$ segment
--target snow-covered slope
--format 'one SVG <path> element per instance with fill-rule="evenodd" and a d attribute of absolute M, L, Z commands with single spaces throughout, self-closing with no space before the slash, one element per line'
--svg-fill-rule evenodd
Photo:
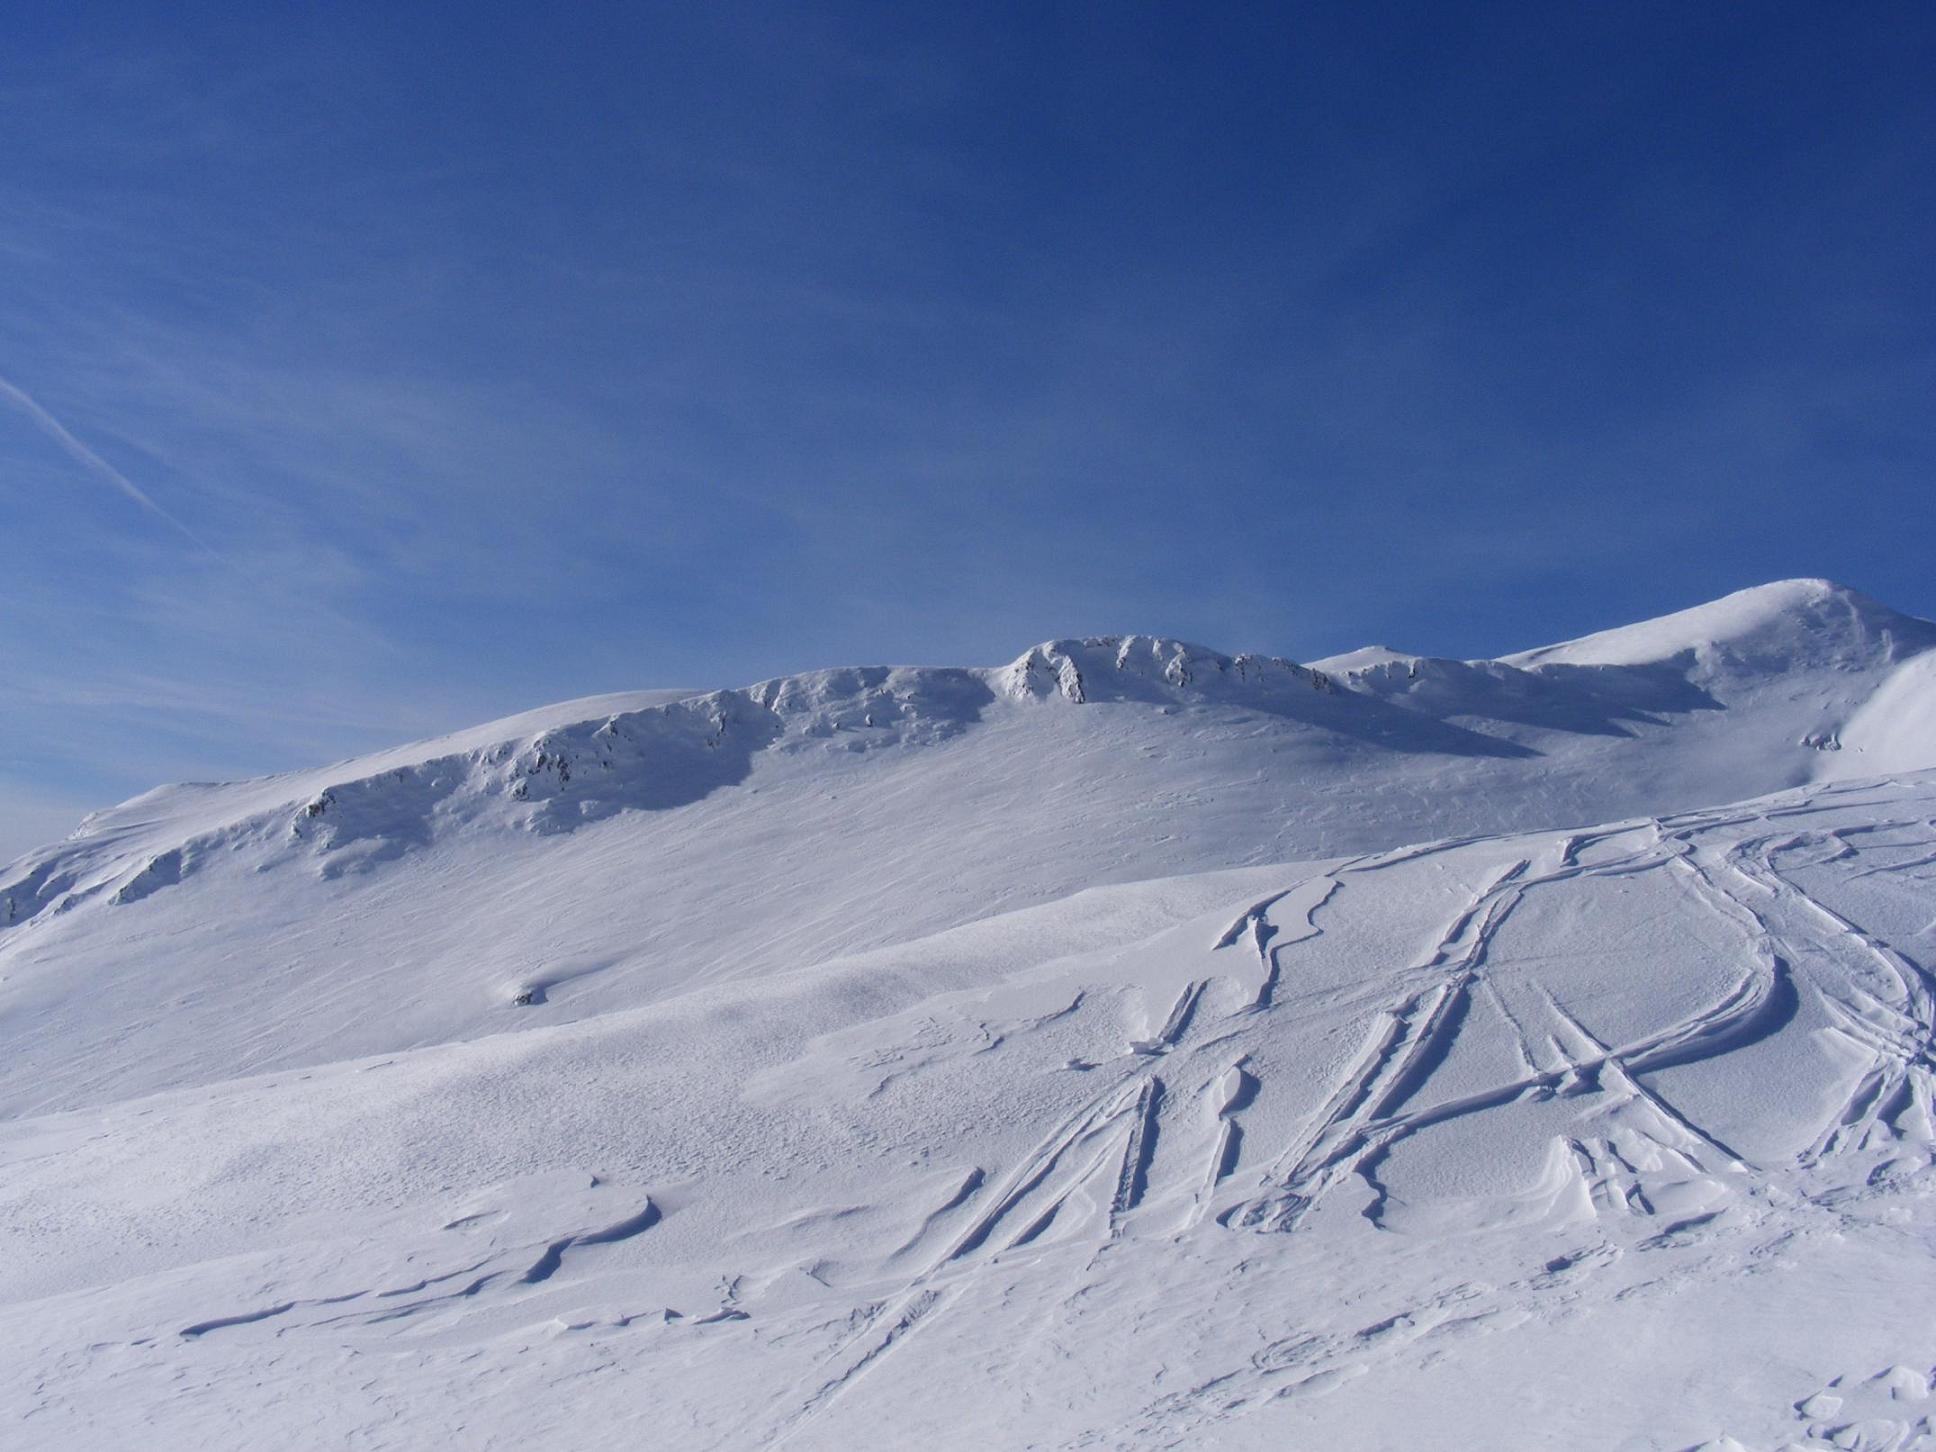
<path fill-rule="evenodd" d="M 1936 652 L 1921 654 L 1898 669 L 1855 711 L 1829 741 L 1828 746 L 1838 754 L 1819 775 L 1831 778 L 1846 778 L 1916 770 L 1929 764 L 1936 739 Z"/>
<path fill-rule="evenodd" d="M 0 1405 L 38 1445 L 687 1445 L 1687 1447 L 1727 1433 L 1754 1447 L 1870 1422 L 1848 1445 L 1906 1445 L 1932 1361 L 1931 962 L 1936 956 L 1936 629 L 1824 582 L 1785 582 L 1630 628 L 1494 662 L 1441 662 L 1378 649 L 1304 667 L 1142 637 L 1045 643 L 1003 668 L 831 670 L 735 690 L 583 702 L 313 773 L 148 793 L 0 874 L 0 1227 Z"/>
<path fill-rule="evenodd" d="M 1823 750 L 1936 630 L 1827 586 L 1773 585 L 1707 609 L 1741 626 L 1740 651 L 1785 651 L 1796 667 L 1718 678 L 1695 659 L 1737 647 L 1700 612 L 1689 646 L 1656 629 L 1656 656 L 1633 663 L 1393 661 L 1338 674 L 1145 638 L 1052 642 L 996 670 L 835 670 L 679 699 L 564 708 L 326 769 L 234 785 L 166 788 L 90 820 L 75 836 L 0 873 L 0 959 L 15 1036 L 13 1073 L 0 1072 L 0 1107 L 49 1109 L 193 1082 L 211 1061 L 235 1070 L 299 1065 L 552 1022 L 647 1002 L 697 982 L 797 967 L 1112 882 L 1386 847 L 1424 838 L 1601 820 L 1765 793 L 1823 776 Z M 1892 767 L 1936 763 L 1912 744 L 1890 749 Z"/>
<path fill-rule="evenodd" d="M 1936 626 L 1901 614 L 1856 591 L 1823 579 L 1796 579 L 1748 589 L 1688 610 L 1508 657 L 1508 663 L 1526 667 L 1559 664 L 1618 666 L 1681 665 L 1699 681 L 1740 680 L 1757 681 L 1815 671 L 1862 671 L 1882 661 L 1901 660 L 1936 646 Z"/>

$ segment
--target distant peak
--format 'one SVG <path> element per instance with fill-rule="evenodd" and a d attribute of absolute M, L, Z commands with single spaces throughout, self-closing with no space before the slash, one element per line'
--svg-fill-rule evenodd
<path fill-rule="evenodd" d="M 1333 675 L 1343 675 L 1396 664 L 1410 666 L 1422 658 L 1381 644 L 1373 644 L 1310 663 L 1312 668 Z"/>
<path fill-rule="evenodd" d="M 1744 588 L 1691 609 L 1695 611 L 1736 612 L 1747 614 L 1757 612 L 1785 612 L 1833 602 L 1864 612 L 1892 615 L 1896 613 L 1866 594 L 1835 581 L 1820 577 L 1796 577 Z"/>
<path fill-rule="evenodd" d="M 1810 577 L 1781 580 L 1737 591 L 1712 601 L 1660 617 L 1501 658 L 1506 663 L 1526 668 L 1548 665 L 1650 665 L 1686 658 L 1705 673 L 1777 673 L 1807 664 L 1846 664 L 1860 660 L 1899 659 L 1936 646 L 1936 625 L 1900 613 L 1858 591 L 1828 579 Z"/>

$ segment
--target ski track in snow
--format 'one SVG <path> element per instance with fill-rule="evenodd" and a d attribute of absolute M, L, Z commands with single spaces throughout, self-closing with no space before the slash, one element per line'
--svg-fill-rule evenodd
<path fill-rule="evenodd" d="M 1890 1146 L 1927 1145 L 1930 1001 L 1925 971 L 1780 878 L 1768 847 L 1798 838 L 1722 835 L 1811 813 L 1782 806 L 1754 816 L 1699 814 L 1587 834 L 1558 835 L 1503 863 L 1446 921 L 1426 958 L 1390 976 L 1405 989 L 1374 1013 L 1369 1041 L 1293 1141 L 1256 1175 L 1258 1188 L 1216 1214 L 1224 1229 L 1293 1233 L 1330 1190 L 1352 1178 L 1377 1190 L 1376 1166 L 1396 1143 L 1457 1119 L 1528 1099 L 1590 1095 L 1623 1118 L 1617 1135 L 1564 1137 L 1558 1173 L 1536 1192 L 1556 1204 L 1575 1189 L 1597 1224 L 1611 1217 L 1638 1227 L 1548 1260 L 1531 1276 L 1490 1291 L 1467 1286 L 1347 1335 L 1303 1335 L 1198 1389 L 1143 1408 L 1137 1434 L 1155 1442 L 1287 1399 L 1330 1392 L 1414 1348 L 1533 1322 L 1564 1287 L 1620 1259 L 1619 1234 L 1644 1253 L 1735 1232 L 1745 1261 L 1769 1254 L 1752 1240 L 1768 1219 L 1760 1202 L 1784 1199 L 1839 1146 L 1872 1151 L 1877 1123 Z M 1154 1037 L 1131 1042 L 1129 1061 L 984 1195 L 979 1177 L 950 1207 L 979 1205 L 959 1240 L 829 1358 L 826 1374 L 779 1425 L 734 1443 L 785 1445 L 815 1413 L 946 1303 L 934 1282 L 976 1260 L 1014 1272 L 1013 1254 L 1040 1238 L 1077 1193 L 1105 1173 L 1114 1187 L 1091 1233 L 1103 1242 L 1120 1238 L 1145 1200 L 1181 1201 L 1186 1211 L 1154 1232 L 1178 1236 L 1198 1225 L 1237 1161 L 1243 1111 L 1260 1087 L 1239 1035 L 1269 1033 L 1270 992 L 1197 1023 L 1208 980 L 1185 982 Z M 1667 874 L 1694 887 L 1693 900 L 1740 941 L 1746 967 L 1711 1005 L 1620 1046 L 1605 1043 L 1542 987 L 1560 1063 L 1482 1091 L 1430 1103 L 1429 1087 L 1474 991 L 1490 991 L 1487 954 L 1517 905 L 1530 894 L 1642 874 Z M 1800 986 L 1776 944 L 1801 955 L 1860 955 L 1886 971 L 1907 1011 L 1867 994 L 1838 1006 L 1875 1063 L 1816 1148 L 1787 1166 L 1757 1167 L 1670 1102 L 1647 1076 L 1770 1039 L 1794 1020 Z M 1352 862 L 1254 901 L 1213 939 L 1213 952 L 1248 949 L 1271 986 L 1285 979 L 1279 952 L 1319 936 L 1321 913 L 1365 875 L 1474 848 L 1464 841 Z M 1725 1207 L 1679 1216 L 1648 1191 L 1664 1175 L 1672 1192 L 1694 1178 L 1726 1185 Z M 1195 1132 L 1194 1186 L 1155 1181 L 1159 1136 Z M 1272 910 L 1311 886 L 1288 941 L 1279 949 Z M 1805 977 L 1811 993 L 1848 992 L 1847 963 L 1833 961 L 1829 971 Z M 1189 1068 L 1199 1043 L 1223 1054 L 1223 1069 Z M 1530 1069 L 1534 1061 L 1525 1028 L 1515 1023 L 1516 1054 Z M 1184 1089 L 1173 1092 L 1149 1061 L 1161 1058 Z M 1849 1192 L 1839 1178 L 1813 1199 L 1833 1202 Z M 1619 849 L 1589 864 L 1580 860 L 1587 847 Z M 1258 1389 L 1246 1396 L 1232 1388 L 1248 1376 Z M 1904 1121 L 1920 1105 L 1921 1124 Z"/>
<path fill-rule="evenodd" d="M 1790 860 L 1873 882 L 1861 829 L 1827 791 L 1750 811 L 1688 814 L 1580 833 L 1445 843 L 1345 861 L 1250 900 L 1204 938 L 1202 968 L 1181 957 L 1141 1034 L 1098 969 L 1063 1008 L 1004 1019 L 997 996 L 968 1036 L 945 1025 L 962 1010 L 941 1002 L 926 1021 L 956 1056 L 916 1057 L 869 1102 L 888 1102 L 969 1058 L 1018 1085 L 1045 1074 L 1083 1089 L 1024 1151 L 984 1155 L 892 1245 L 842 1240 L 836 1215 L 823 1251 L 795 1259 L 853 1266 L 820 1288 L 821 1307 L 730 1292 L 717 1311 L 677 1307 L 644 1318 L 678 1375 L 654 1396 L 760 1365 L 754 1415 L 720 1419 L 702 1446 L 840 1445 L 876 1388 L 917 1384 L 955 1355 L 949 1322 L 988 1315 L 986 1296 L 1012 1309 L 1022 1337 L 1047 1337 L 1131 1255 L 1213 1239 L 1242 1246 L 1240 1268 L 1307 1240 L 1345 1256 L 1363 1233 L 1387 1237 L 1385 1166 L 1395 1151 L 1516 1106 L 1572 1106 L 1543 1171 L 1496 1199 L 1453 1196 L 1441 1208 L 1464 1245 L 1488 1245 L 1496 1275 L 1435 1290 L 1354 1328 L 1338 1321 L 1360 1299 L 1345 1285 L 1338 1310 L 1245 1307 L 1227 1342 L 1204 1338 L 1195 1386 L 1125 1403 L 1101 1444 L 1171 1445 L 1349 1404 L 1355 1387 L 1580 1314 L 1584 1299 L 1659 1299 L 1667 1276 L 1740 1276 L 1869 1202 L 1930 1195 L 1932 993 L 1929 971 L 1912 955 L 1796 883 Z M 326 1259 L 257 1271 L 258 1293 L 225 1307 L 214 1289 L 234 1279 L 218 1262 L 187 1271 L 202 1307 L 144 1335 L 135 1309 L 122 1341 L 64 1354 L 64 1377 L 104 1375 L 110 1348 L 246 1342 L 260 1375 L 360 1346 L 467 1345 L 487 1362 L 525 1343 L 532 1325 L 588 1326 L 576 1335 L 630 1336 L 641 1310 L 578 1321 L 568 1306 L 602 1294 L 598 1271 L 573 1269 L 584 1252 L 648 1244 L 667 1214 L 657 1200 L 593 1179 L 581 1200 L 631 1194 L 626 1213 L 578 1212 L 586 1228 L 542 1232 L 544 1196 L 530 1231 L 492 1230 L 488 1253 L 442 1269 L 423 1245 L 403 1255 L 420 1275 L 334 1290 Z M 1700 930 L 1732 945 L 1733 970 L 1703 1004 L 1618 1041 L 1607 1038 L 1508 936 L 1529 905 L 1656 882 Z M 1841 1098 L 1821 1104 L 1808 1147 L 1779 1162 L 1757 1162 L 1676 1100 L 1673 1073 L 1791 1038 L 1807 1004 L 1860 1065 Z M 1341 983 L 1314 980 L 1359 911 L 1418 919 L 1425 951 Z M 1253 1123 L 1287 1046 L 1320 1044 L 1327 1032 L 1359 1036 L 1300 1116 Z M 1920 1416 L 1839 1420 L 1824 1412 L 1801 1430 L 1833 1445 L 1908 1447 L 1928 1429 Z M 1486 1010 L 1509 1074 L 1486 1086 L 1438 1087 L 1451 1058 Z M 1419 916 L 1430 896 L 1404 890 L 1405 874 L 1472 882 L 1431 929 Z M 1912 866 L 1936 848 L 1928 816 L 1892 822 L 1889 843 Z M 509 1194 L 437 1232 L 466 1239 L 512 1216 Z M 1936 806 L 1935 779 L 1895 789 L 1905 805 Z M 1056 1066 L 1067 1039 L 1090 1045 L 1089 1068 Z M 1171 1291 L 1210 1300 L 1231 1295 L 1228 1264 L 1221 1285 Z M 1513 1254 L 1509 1226 L 1531 1236 L 1532 1264 Z M 1652 1256 L 1676 1263 L 1656 1276 L 1625 1269 Z M 1036 1279 L 1058 1286 L 1053 1305 L 1028 1289 Z M 1066 1429 L 1049 1441 L 1085 1446 L 1085 1434 Z M 673 1219 L 696 1210 L 675 1191 Z M 1286 1321 L 1259 1350 L 1243 1345 Z"/>
<path fill-rule="evenodd" d="M 1886 1449 L 1936 1448 L 1936 775 L 1868 703 L 1922 689 L 1897 667 L 1936 632 L 1809 581 L 1658 621 L 1502 662 L 1429 662 L 1374 651 L 1319 671 L 1137 637 L 1045 644 L 998 672 L 831 671 L 712 696 L 613 700 L 602 722 L 534 712 L 528 741 L 475 732 L 368 768 L 139 799 L 7 878 L 0 941 L 1 1128 L 0 1405 L 7 1448 L 346 1446 L 1012 1447 Z"/>

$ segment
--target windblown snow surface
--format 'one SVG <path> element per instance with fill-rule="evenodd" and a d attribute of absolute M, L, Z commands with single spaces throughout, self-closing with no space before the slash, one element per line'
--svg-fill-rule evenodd
<path fill-rule="evenodd" d="M 1894 1449 L 1936 1446 L 1936 1213 L 1931 1042 L 1936 920 L 1936 629 L 1825 581 L 1793 581 L 1504 661 L 1448 662 L 1374 648 L 1310 667 L 1140 637 L 1050 642 L 995 670 L 848 669 L 711 693 L 597 698 L 316 772 L 150 792 L 0 873 L 0 1440 L 10 1448 L 735 1448 Z"/>

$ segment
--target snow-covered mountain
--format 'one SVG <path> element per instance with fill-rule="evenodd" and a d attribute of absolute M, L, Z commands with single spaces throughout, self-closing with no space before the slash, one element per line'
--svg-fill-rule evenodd
<path fill-rule="evenodd" d="M 313 772 L 149 792 L 0 872 L 0 1226 L 0 1407 L 33 1446 L 568 1446 L 1467 1447 L 1911 1446 L 1936 1353 L 1930 968 L 1936 951 L 1936 628 L 1825 581 L 1793 581 L 1501 661 L 1439 661 L 1375 647 L 1307 666 L 1144 637 L 1049 641 L 994 669 L 834 669 L 731 690 L 598 697 Z"/>

